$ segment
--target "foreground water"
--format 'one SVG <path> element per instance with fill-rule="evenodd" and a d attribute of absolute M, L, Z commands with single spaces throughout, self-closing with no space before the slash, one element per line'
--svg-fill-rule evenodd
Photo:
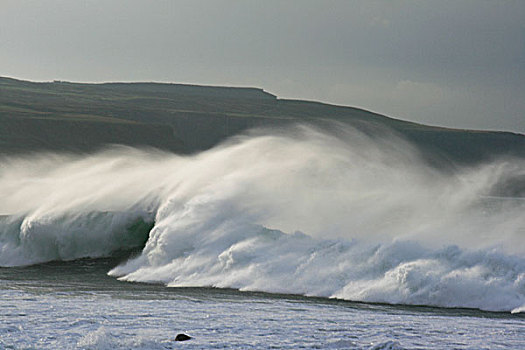
<path fill-rule="evenodd" d="M 517 349 L 525 347 L 525 318 L 522 314 L 494 313 L 463 309 L 448 309 L 424 307 L 407 307 L 360 303 L 320 298 L 236 291 L 229 289 L 191 288 L 168 288 L 163 286 L 122 282 L 107 276 L 106 272 L 118 262 L 114 259 L 66 261 L 18 268 L 0 268 L 0 349 L 215 349 L 224 348 L 247 349 L 459 349 Z M 179 343 L 173 341 L 176 333 L 185 333 L 194 337 L 190 341 Z"/>

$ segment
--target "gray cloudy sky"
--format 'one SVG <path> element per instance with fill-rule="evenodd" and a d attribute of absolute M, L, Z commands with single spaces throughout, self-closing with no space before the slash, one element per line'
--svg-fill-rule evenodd
<path fill-rule="evenodd" d="M 32 80 L 63 80 L 92 82 L 113 81 L 154 81 L 260 87 L 281 97 L 309 99 L 364 108 L 394 117 L 428 124 L 464 128 L 491 129 L 525 132 L 525 1 L 442 0 L 430 1 L 316 1 L 312 0 L 290 1 L 198 1 L 78 0 L 48 1 L 0 0 L 0 75 Z"/>

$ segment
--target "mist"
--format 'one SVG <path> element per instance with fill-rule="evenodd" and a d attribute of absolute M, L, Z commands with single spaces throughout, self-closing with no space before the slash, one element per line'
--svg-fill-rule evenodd
<path fill-rule="evenodd" d="M 331 297 L 362 301 L 468 307 L 519 312 L 525 305 L 525 296 L 522 291 L 525 272 L 525 261 L 518 257 L 525 253 L 524 219 L 525 199 L 491 197 L 494 186 L 525 173 L 523 161 L 501 160 L 471 168 L 442 171 L 424 162 L 414 147 L 393 133 L 373 138 L 344 125 L 336 125 L 336 134 L 310 126 L 298 126 L 285 130 L 256 130 L 234 138 L 214 148 L 192 156 L 181 156 L 156 150 L 115 147 L 91 155 L 41 154 L 4 158 L 0 167 L 0 191 L 3 195 L 0 207 L 0 266 L 27 265 L 49 261 L 112 256 L 115 251 L 138 249 L 138 255 L 112 269 L 109 274 L 126 281 L 161 283 L 171 286 L 211 286 Z"/>
<path fill-rule="evenodd" d="M 5 158 L 0 168 L 0 190 L 4 195 L 0 207 L 0 213 L 13 216 L 21 215 L 30 220 L 94 212 L 150 211 L 159 218 L 165 207 L 175 202 L 189 209 L 236 217 L 270 228 L 288 232 L 300 231 L 319 238 L 371 239 L 376 240 L 413 239 L 440 244 L 456 243 L 475 247 L 502 244 L 512 251 L 520 248 L 518 231 L 523 228 L 520 200 L 500 200 L 498 204 L 490 204 L 491 189 L 510 176 L 523 175 L 524 162 L 500 161 L 451 173 L 437 170 L 423 161 L 414 147 L 394 134 L 378 139 L 341 125 L 337 136 L 306 126 L 292 128 L 286 134 L 256 131 L 235 138 L 215 148 L 193 156 L 180 156 L 151 149 L 145 150 L 117 147 L 92 155 L 36 154 L 20 158 Z"/>

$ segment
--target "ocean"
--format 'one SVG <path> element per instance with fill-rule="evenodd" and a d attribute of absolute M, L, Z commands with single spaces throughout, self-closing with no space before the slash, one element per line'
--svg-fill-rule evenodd
<path fill-rule="evenodd" d="M 0 349 L 271 349 L 525 349 L 525 200 L 496 193 L 508 180 L 525 176 L 525 164 L 521 160 L 502 159 L 468 168 L 442 170 L 422 159 L 415 147 L 393 135 L 377 139 L 351 129 L 338 130 L 337 136 L 305 126 L 282 132 L 252 132 L 195 155 L 180 156 L 151 149 L 136 149 L 117 146 L 88 155 L 42 153 L 3 158 L 0 167 Z M 193 337 L 185 342 L 173 341 L 179 332 Z"/>

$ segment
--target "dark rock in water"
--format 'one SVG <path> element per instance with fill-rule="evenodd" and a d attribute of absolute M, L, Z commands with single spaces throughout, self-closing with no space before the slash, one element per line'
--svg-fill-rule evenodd
<path fill-rule="evenodd" d="M 175 341 L 184 341 L 192 339 L 193 338 L 185 334 L 177 334 L 175 338 Z"/>

